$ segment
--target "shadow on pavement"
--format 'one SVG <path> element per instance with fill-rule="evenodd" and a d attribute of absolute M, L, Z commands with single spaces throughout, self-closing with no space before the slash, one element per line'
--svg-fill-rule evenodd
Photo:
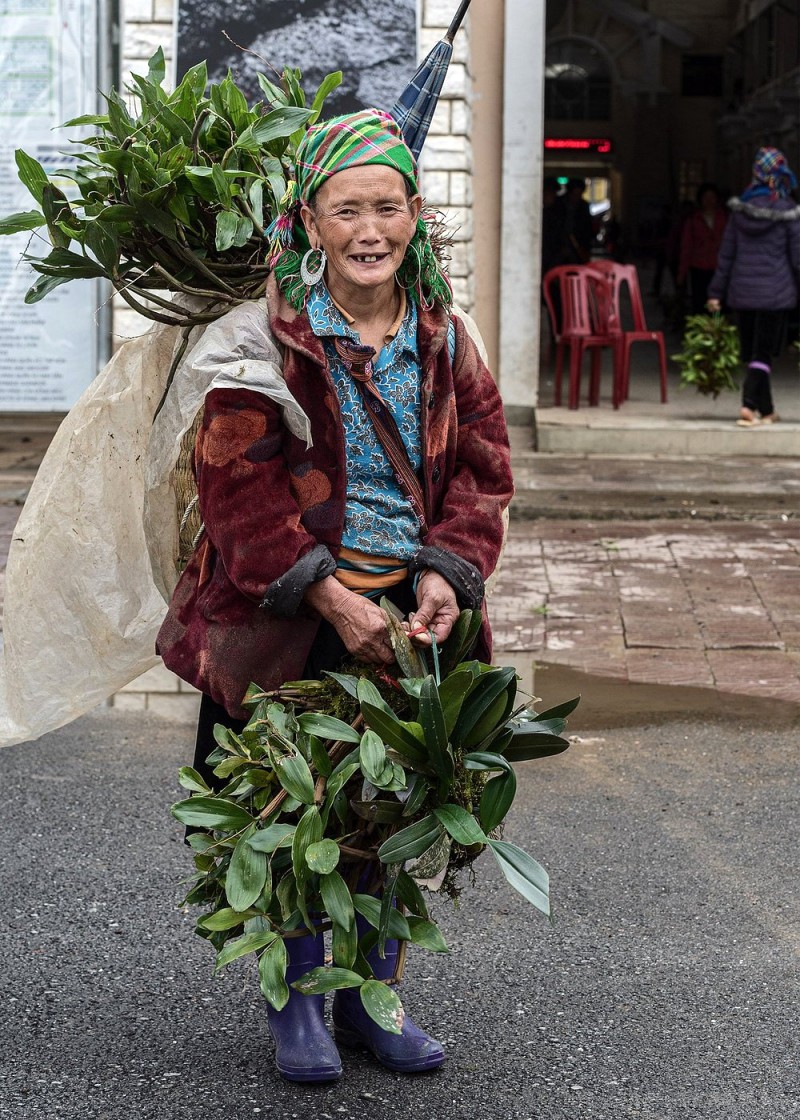
<path fill-rule="evenodd" d="M 715 689 L 631 682 L 620 679 L 587 674 L 562 665 L 535 662 L 534 692 L 545 695 L 548 708 L 578 695 L 582 702 L 570 720 L 570 731 L 661 724 L 679 719 L 695 718 L 771 729 L 800 727 L 800 704 L 776 699 L 720 692 Z"/>

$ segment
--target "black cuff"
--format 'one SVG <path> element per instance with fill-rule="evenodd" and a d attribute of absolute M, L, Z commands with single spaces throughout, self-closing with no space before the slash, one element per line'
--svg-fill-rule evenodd
<path fill-rule="evenodd" d="M 483 578 L 476 567 L 453 552 L 434 546 L 423 546 L 409 563 L 409 575 L 413 576 L 425 569 L 433 570 L 442 576 L 454 589 L 459 607 L 463 609 L 479 609 L 484 599 L 485 589 Z"/>
<path fill-rule="evenodd" d="M 260 606 L 278 617 L 293 617 L 297 612 L 307 588 L 312 584 L 332 575 L 336 569 L 336 562 L 326 546 L 318 545 L 302 557 L 283 575 L 269 585 Z"/>

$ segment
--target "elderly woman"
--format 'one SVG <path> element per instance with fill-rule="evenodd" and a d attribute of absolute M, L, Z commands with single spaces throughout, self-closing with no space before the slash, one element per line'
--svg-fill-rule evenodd
<path fill-rule="evenodd" d="M 507 438 L 499 394 L 460 318 L 450 312 L 451 293 L 432 250 L 418 189 L 416 163 L 391 117 L 371 109 L 312 127 L 298 150 L 296 175 L 275 228 L 267 305 L 270 332 L 282 350 L 285 385 L 310 419 L 312 448 L 283 425 L 280 411 L 267 396 L 246 388 L 215 388 L 208 393 L 194 459 L 205 533 L 176 589 L 159 638 L 159 651 L 168 666 L 203 692 L 196 759 L 199 770 L 213 747 L 213 724 L 242 727 L 242 698 L 251 680 L 268 689 L 302 676 L 316 677 L 349 657 L 382 666 L 394 661 L 384 616 L 375 599 L 387 594 L 418 629 L 444 641 L 461 609 L 483 607 L 484 582 L 497 563 L 503 537 L 502 514 L 513 493 Z M 339 1055 L 323 1021 L 323 999 L 293 992 L 286 1009 L 268 1011 L 279 1071 L 289 1080 L 327 1080 L 341 1074 Z M 388 1068 L 409 1073 L 436 1067 L 445 1059 L 441 1047 L 406 1018 L 401 1036 L 383 1031 L 365 1014 L 357 994 L 343 990 L 335 996 L 333 1014 L 338 1040 L 369 1049 Z M 323 963 L 323 938 L 291 938 L 288 982 Z M 398 944 L 390 942 L 384 958 L 369 954 L 377 978 L 392 976 Z M 490 657 L 490 633 L 484 617 L 478 655 Z"/>

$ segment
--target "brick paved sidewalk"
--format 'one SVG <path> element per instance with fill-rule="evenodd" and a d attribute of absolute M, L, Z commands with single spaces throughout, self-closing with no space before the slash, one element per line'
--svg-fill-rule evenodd
<path fill-rule="evenodd" d="M 729 460 L 629 460 L 540 457 L 517 452 L 515 460 L 519 496 L 514 505 L 553 509 L 563 494 L 565 515 L 580 519 L 514 520 L 507 551 L 491 604 L 498 658 L 521 666 L 535 662 L 562 666 L 612 681 L 701 687 L 717 692 L 800 702 L 800 524 L 791 520 L 800 486 L 796 463 L 765 464 L 743 472 Z M 0 612 L 7 549 L 25 494 L 52 433 L 53 424 L 33 423 L 28 426 L 0 422 Z M 705 496 L 719 495 L 723 515 L 735 516 L 733 494 L 740 492 L 742 507 L 757 510 L 764 521 L 590 520 L 598 495 L 611 494 L 632 504 L 634 495 L 662 494 L 672 514 Z"/>
<path fill-rule="evenodd" d="M 800 703 L 800 524 L 779 522 L 577 521 L 545 520 L 512 523 L 507 550 L 490 602 L 497 657 L 522 667 L 521 653 L 530 654 L 530 661 L 567 667 L 597 677 L 641 683 L 689 686 Z M 0 504 L 0 573 L 20 507 Z M 0 574 L 0 611 L 3 578 Z"/>
<path fill-rule="evenodd" d="M 548 520 L 512 523 L 506 556 L 490 601 L 497 654 L 512 662 L 511 654 L 530 653 L 536 662 L 565 666 L 612 680 L 709 688 L 721 692 L 800 702 L 800 525 L 790 522 L 584 522 Z"/>

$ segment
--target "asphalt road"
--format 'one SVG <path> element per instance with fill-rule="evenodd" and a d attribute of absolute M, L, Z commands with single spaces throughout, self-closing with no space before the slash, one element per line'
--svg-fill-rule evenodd
<path fill-rule="evenodd" d="M 102 711 L 39 743 L 1 751 L 0 907 L 0 1118 L 74 1120 L 140 1118 L 159 1120 L 375 1120 L 404 1115 L 430 1120 L 605 1120 L 631 1116 L 657 1120 L 793 1120 L 800 1112 L 797 997 L 800 932 L 798 817 L 798 732 L 700 721 L 586 732 L 564 757 L 520 767 L 520 796 L 506 833 L 549 867 L 558 921 L 552 928 L 505 885 L 487 856 L 478 864 L 478 887 L 466 887 L 459 910 L 441 903 L 437 909 L 453 952 L 445 958 L 415 951 L 402 995 L 411 1014 L 446 1045 L 450 1060 L 435 1074 L 407 1080 L 346 1052 L 344 1078 L 337 1085 L 297 1089 L 273 1073 L 264 1007 L 251 969 L 240 962 L 212 980 L 210 949 L 192 934 L 193 919 L 176 908 L 189 857 L 166 807 L 176 798 L 175 769 L 190 756 L 191 728 Z"/>

